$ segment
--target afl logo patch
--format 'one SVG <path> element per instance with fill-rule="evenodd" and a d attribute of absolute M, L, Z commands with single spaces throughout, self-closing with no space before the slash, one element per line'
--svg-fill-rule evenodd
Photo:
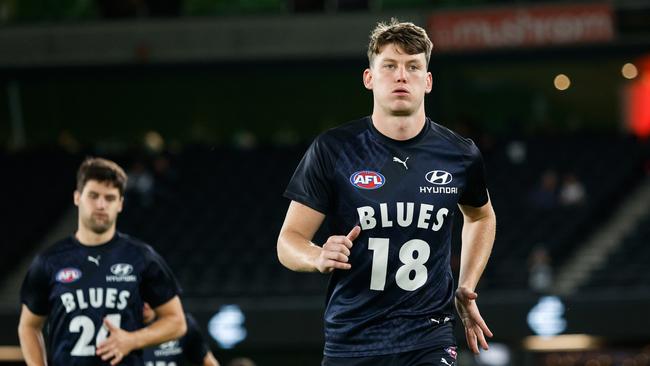
<path fill-rule="evenodd" d="M 385 177 L 381 174 L 374 171 L 364 170 L 362 171 L 358 171 L 354 173 L 350 176 L 350 183 L 356 187 L 361 189 L 372 190 L 377 189 L 385 184 Z"/>
<path fill-rule="evenodd" d="M 79 269 L 73 268 L 69 267 L 71 268 L 66 268 L 59 270 L 56 274 L 55 278 L 57 282 L 64 283 L 71 283 L 76 281 L 82 277 L 82 273 Z"/>

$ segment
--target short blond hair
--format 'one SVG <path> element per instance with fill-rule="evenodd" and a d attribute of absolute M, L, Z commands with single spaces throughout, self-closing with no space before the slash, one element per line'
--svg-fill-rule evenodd
<path fill-rule="evenodd" d="M 375 56 L 381 52 L 382 47 L 389 44 L 394 44 L 399 46 L 409 55 L 424 53 L 428 66 L 433 45 L 428 35 L 424 29 L 410 22 L 399 22 L 395 17 L 388 23 L 379 22 L 371 33 L 367 53 L 370 66 L 372 65 Z"/>

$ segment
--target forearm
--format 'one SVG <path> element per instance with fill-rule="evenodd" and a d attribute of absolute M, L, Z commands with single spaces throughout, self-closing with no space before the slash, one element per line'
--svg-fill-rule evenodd
<path fill-rule="evenodd" d="M 180 314 L 169 314 L 159 317 L 153 322 L 147 326 L 131 333 L 131 338 L 133 341 L 134 349 L 141 349 L 156 345 L 182 337 L 186 332 L 187 328 L 183 312 Z"/>
<path fill-rule="evenodd" d="M 489 214 L 475 221 L 465 220 L 462 233 L 462 240 L 461 261 L 459 277 L 459 287 L 464 287 L 472 291 L 474 291 L 483 272 L 487 263 L 494 243 L 496 227 L 496 218 L 492 210 Z"/>
<path fill-rule="evenodd" d="M 204 357 L 202 366 L 220 366 L 219 363 L 214 356 L 209 350 Z"/>
<path fill-rule="evenodd" d="M 18 330 L 21 348 L 25 361 L 28 366 L 43 366 L 47 365 L 45 347 L 42 330 L 20 325 Z"/>
<path fill-rule="evenodd" d="M 322 249 L 300 234 L 287 230 L 283 230 L 279 236 L 277 246 L 277 252 L 280 262 L 288 269 L 299 272 L 318 272 L 316 261 Z"/>

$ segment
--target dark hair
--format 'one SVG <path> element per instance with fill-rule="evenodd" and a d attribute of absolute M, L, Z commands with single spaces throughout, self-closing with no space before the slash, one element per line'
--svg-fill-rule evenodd
<path fill-rule="evenodd" d="M 100 182 L 107 183 L 115 187 L 119 190 L 121 196 L 123 196 L 126 188 L 127 180 L 127 176 L 124 170 L 117 164 L 113 161 L 101 158 L 92 157 L 88 157 L 82 163 L 77 173 L 77 191 L 81 193 L 85 185 L 90 180 L 95 180 Z"/>
<path fill-rule="evenodd" d="M 379 22 L 371 34 L 367 52 L 368 59 L 371 67 L 375 56 L 381 52 L 382 47 L 388 44 L 395 44 L 401 47 L 407 54 L 412 55 L 421 53 L 425 54 L 427 64 L 428 66 L 433 45 L 424 29 L 409 22 L 400 22 L 396 19 L 392 18 L 389 24 Z"/>

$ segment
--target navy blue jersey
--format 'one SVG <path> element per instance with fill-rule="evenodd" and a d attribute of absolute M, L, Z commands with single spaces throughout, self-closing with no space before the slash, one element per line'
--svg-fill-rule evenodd
<path fill-rule="evenodd" d="M 372 124 L 369 116 L 323 133 L 312 143 L 296 170 L 285 193 L 286 198 L 302 203 L 328 216 L 330 235 L 345 235 L 357 224 L 362 229 L 351 250 L 349 270 L 336 270 L 332 273 L 328 290 L 325 318 L 325 355 L 333 357 L 367 356 L 398 353 L 429 347 L 440 347 L 456 344 L 452 332 L 454 286 L 450 265 L 450 253 L 453 217 L 458 204 L 480 207 L 488 202 L 482 157 L 474 143 L 427 119 L 424 127 L 418 135 L 406 141 L 393 140 L 379 133 Z"/>
<path fill-rule="evenodd" d="M 208 351 L 207 347 L 203 340 L 199 327 L 195 319 L 191 315 L 186 313 L 185 315 L 187 323 L 187 332 L 184 336 L 177 340 L 170 341 L 144 350 L 144 366 L 170 366 L 193 365 L 202 365 L 204 358 Z"/>
<path fill-rule="evenodd" d="M 133 331 L 143 327 L 142 311 L 144 300 L 154 307 L 164 304 L 180 293 L 180 289 L 175 278 L 163 259 L 148 245 L 121 233 L 117 233 L 110 241 L 98 246 L 84 246 L 73 237 L 59 241 L 36 257 L 30 267 L 21 288 L 21 301 L 36 315 L 47 316 L 48 358 L 52 365 L 108 365 L 95 355 L 96 345 L 107 338 L 108 332 L 101 322 L 105 317 L 126 331 Z M 142 351 L 135 351 L 124 358 L 120 365 L 142 365 Z"/>

